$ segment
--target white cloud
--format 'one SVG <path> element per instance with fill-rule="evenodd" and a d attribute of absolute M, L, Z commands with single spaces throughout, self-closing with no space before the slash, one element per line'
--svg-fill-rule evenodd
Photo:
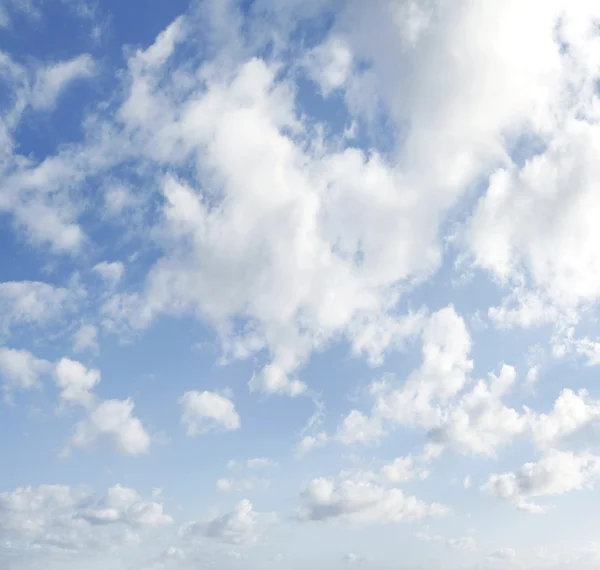
<path fill-rule="evenodd" d="M 401 484 L 419 478 L 427 478 L 428 472 L 416 466 L 413 457 L 401 457 L 395 459 L 392 463 L 383 467 L 380 472 L 383 479 L 385 482 L 393 484 Z"/>
<path fill-rule="evenodd" d="M 117 216 L 127 209 L 134 206 L 139 205 L 139 201 L 130 189 L 123 185 L 109 185 L 105 191 L 104 196 L 105 207 L 107 212 L 110 216 Z"/>
<path fill-rule="evenodd" d="M 487 269 L 499 278 L 528 282 L 533 290 L 541 290 L 549 306 L 543 320 L 550 320 L 556 312 L 579 307 L 582 303 L 596 302 L 600 295 L 600 285 L 595 268 L 599 262 L 595 244 L 598 238 L 595 215 L 599 207 L 594 189 L 599 174 L 596 156 L 600 148 L 600 131 L 596 125 L 588 123 L 587 109 L 569 110 L 560 127 L 550 139 L 546 151 L 530 160 L 521 168 L 515 167 L 497 171 L 491 179 L 489 189 L 478 205 L 470 226 L 469 244 L 476 264 Z M 576 85 L 576 89 L 585 89 L 586 80 L 582 79 L 583 84 Z M 576 119 L 571 115 L 576 112 L 582 113 L 583 117 Z"/>
<path fill-rule="evenodd" d="M 137 455 L 148 452 L 151 442 L 150 436 L 146 431 L 140 419 L 133 415 L 134 403 L 130 398 L 126 400 L 106 400 L 102 401 L 89 410 L 87 417 L 75 426 L 75 433 L 72 439 L 72 445 L 79 447 L 87 447 L 95 443 L 98 438 L 106 437 L 113 441 L 119 451 L 124 454 Z"/>
<path fill-rule="evenodd" d="M 38 7 L 37 8 L 32 0 L 4 0 L 3 4 L 0 7 L 0 28 L 12 26 L 13 22 L 11 16 L 15 14 L 24 15 L 31 19 L 36 20 L 40 18 L 40 13 Z"/>
<path fill-rule="evenodd" d="M 171 176 L 162 185 L 165 205 L 159 234 L 164 251 L 139 294 L 115 298 L 106 311 L 143 328 L 160 314 L 194 313 L 218 328 L 229 357 L 245 357 L 267 347 L 272 361 L 252 378 L 251 388 L 296 396 L 306 388 L 296 373 L 314 351 L 341 334 L 374 362 L 401 340 L 391 314 L 402 285 L 420 280 L 437 267 L 442 255 L 437 241 L 439 222 L 472 183 L 505 164 L 519 134 L 531 128 L 544 135 L 552 126 L 572 62 L 560 54 L 554 39 L 560 10 L 540 4 L 526 9 L 513 0 L 507 5 L 491 4 L 483 8 L 441 5 L 398 7 L 379 2 L 371 9 L 354 6 L 341 12 L 329 36 L 314 51 L 330 85 L 344 89 L 351 110 L 369 119 L 369 100 L 375 102 L 402 133 L 402 157 L 389 162 L 372 149 L 368 155 L 355 148 L 339 149 L 320 139 L 304 124 L 293 99 L 293 85 L 277 77 L 277 67 L 258 59 L 227 61 L 227 78 L 219 77 L 211 61 L 202 68 L 207 85 L 198 95 L 193 77 L 161 68 L 185 33 L 178 22 L 156 42 L 161 46 L 132 56 L 130 96 L 121 110 L 121 117 L 135 132 L 139 150 L 156 161 L 177 166 L 184 156 L 200 156 L 202 172 L 209 172 L 214 195 L 210 197 L 193 182 Z M 349 73 L 353 54 L 369 64 L 365 72 Z M 232 332 L 231 322 L 238 319 L 246 324 L 241 334 Z M 533 30 L 522 25 L 529 15 L 536 21 Z M 215 199 L 221 208 L 206 207 Z M 275 186 L 283 191 L 264 193 Z"/>
<path fill-rule="evenodd" d="M 254 487 L 256 482 L 250 479 L 230 478 L 222 478 L 217 480 L 216 487 L 219 492 L 224 493 L 241 492 L 250 490 Z"/>
<path fill-rule="evenodd" d="M 13 325 L 25 324 L 29 325 L 34 324 L 44 325 L 59 317 L 73 305 L 74 297 L 73 292 L 65 288 L 56 287 L 47 283 L 27 281 L 7 282 L 0 283 L 0 333 L 7 334 Z"/>
<path fill-rule="evenodd" d="M 230 431 L 239 429 L 241 424 L 239 416 L 235 409 L 234 403 L 225 396 L 214 392 L 205 391 L 203 392 L 191 391 L 184 394 L 180 401 L 182 408 L 182 422 L 186 427 L 187 434 L 191 436 L 205 433 L 211 430 L 220 429 L 226 431 Z"/>
<path fill-rule="evenodd" d="M 591 489 L 595 481 L 600 475 L 600 458 L 586 452 L 577 454 L 570 452 L 551 450 L 544 455 L 539 461 L 525 464 L 519 471 L 491 475 L 487 482 L 482 486 L 483 490 L 499 498 L 514 503 L 519 509 L 538 514 L 546 511 L 549 507 L 535 503 L 529 499 L 562 494 L 574 490 Z"/>
<path fill-rule="evenodd" d="M 31 105 L 36 109 L 42 109 L 47 110 L 53 108 L 56 104 L 59 97 L 66 88 L 77 79 L 88 78 L 92 76 L 95 72 L 95 65 L 91 55 L 85 54 L 69 60 L 60 62 L 50 66 L 42 68 L 38 71 L 31 98 Z"/>
<path fill-rule="evenodd" d="M 440 407 L 433 405 L 438 403 L 447 405 L 465 386 L 474 363 L 469 358 L 471 347 L 471 339 L 463 320 L 451 306 L 434 313 L 425 323 L 422 334 L 422 363 L 408 378 L 401 389 L 389 390 L 385 384 L 375 384 L 372 389 L 377 399 L 375 409 L 376 415 L 395 423 L 406 425 L 419 425 L 425 427 L 434 427 L 440 420 Z"/>
<path fill-rule="evenodd" d="M 319 86 L 324 96 L 326 96 L 332 91 L 344 86 L 348 78 L 352 74 L 353 57 L 347 44 L 339 38 L 331 36 L 324 43 L 311 50 L 307 56 L 305 64 L 309 75 Z"/>
<path fill-rule="evenodd" d="M 181 537 L 185 540 L 194 540 L 204 537 L 211 538 L 225 543 L 234 545 L 253 544 L 259 539 L 274 519 L 272 514 L 264 514 L 255 512 L 249 500 L 244 499 L 237 504 L 233 511 L 204 523 L 194 522 L 182 526 L 179 532 Z"/>
<path fill-rule="evenodd" d="M 117 486 L 109 490 L 106 498 L 99 502 L 86 490 L 57 485 L 41 485 L 37 487 L 26 487 L 0 493 L 0 527 L 6 540 L 28 546 L 28 550 L 41 550 L 48 558 L 49 552 L 97 554 L 130 545 L 140 540 L 137 533 L 147 532 L 153 528 L 172 522 L 172 518 L 162 512 L 162 505 L 144 500 L 133 490 Z M 90 513 L 102 511 L 114 515 L 101 520 L 90 520 Z"/>
<path fill-rule="evenodd" d="M 338 428 L 336 435 L 336 439 L 342 443 L 347 445 L 357 443 L 368 443 L 378 441 L 384 433 L 381 422 L 378 418 L 371 418 L 356 410 L 352 410 L 344 419 Z"/>
<path fill-rule="evenodd" d="M 83 324 L 76 332 L 73 336 L 73 350 L 77 353 L 89 350 L 97 351 L 99 347 L 97 339 L 98 337 L 98 330 L 96 326 L 89 324 Z"/>
<path fill-rule="evenodd" d="M 490 553 L 489 557 L 502 560 L 513 559 L 516 557 L 516 552 L 514 549 L 505 547 Z"/>
<path fill-rule="evenodd" d="M 122 262 L 110 262 L 104 261 L 95 265 L 93 269 L 106 283 L 109 287 L 115 287 L 119 283 L 123 276 L 124 272 L 124 266 Z"/>
<path fill-rule="evenodd" d="M 456 406 L 449 408 L 439 426 L 430 433 L 435 441 L 452 446 L 462 453 L 494 455 L 498 449 L 512 441 L 515 437 L 526 433 L 528 428 L 528 415 L 520 413 L 504 404 L 502 398 L 511 388 L 516 378 L 515 368 L 504 365 L 499 376 L 491 374 L 487 383 L 483 380 L 478 381 L 471 391 L 462 396 Z"/>
<path fill-rule="evenodd" d="M 463 481 L 463 488 L 466 489 L 470 489 L 471 485 L 471 480 L 470 476 L 466 476 Z"/>
<path fill-rule="evenodd" d="M 326 478 L 318 478 L 312 480 L 302 495 L 304 505 L 297 516 L 304 521 L 329 521 L 363 525 L 381 524 L 399 522 L 411 522 L 430 517 L 444 516 L 450 511 L 444 505 L 425 503 L 414 497 L 405 495 L 400 489 L 395 488 L 387 489 L 363 478 L 342 480 L 337 486 L 334 480 Z"/>
<path fill-rule="evenodd" d="M 139 295 L 119 296 L 105 307 L 111 318 L 123 318 L 142 328 L 162 313 L 175 314 L 194 313 L 216 325 L 231 356 L 248 355 L 267 347 L 272 361 L 252 378 L 251 388 L 294 396 L 306 389 L 296 373 L 313 351 L 339 334 L 347 336 L 356 351 L 365 351 L 375 363 L 386 349 L 402 341 L 402 329 L 388 313 L 398 296 L 396 284 L 428 274 L 440 260 L 434 221 L 437 214 L 427 211 L 433 202 L 405 176 L 376 153 L 365 154 L 358 149 L 328 150 L 325 155 L 307 152 L 311 145 L 299 145 L 283 131 L 310 138 L 296 111 L 290 85 L 276 81 L 275 68 L 255 58 L 240 65 L 226 81 L 215 78 L 213 69 L 207 66 L 208 86 L 198 99 L 182 102 L 144 92 L 144 102 L 134 107 L 154 118 L 154 128 L 139 135 L 147 151 L 161 160 L 172 160 L 176 147 L 190 153 L 200 149 L 204 167 L 214 173 L 217 196 L 224 208 L 208 209 L 199 189 L 183 179 L 167 178 L 162 187 L 165 203 L 160 231 L 165 254 L 149 274 L 145 289 Z M 229 334 L 231 321 L 238 318 L 247 323 L 244 334 Z M 280 187 L 286 191 L 265 194 L 265 188 Z M 141 120 L 129 118 L 137 130 L 143 127 Z"/>
<path fill-rule="evenodd" d="M 314 435 L 308 435 L 303 437 L 298 444 L 296 450 L 297 457 L 301 457 L 313 450 L 319 448 L 324 447 L 330 441 L 328 436 L 326 432 L 321 432 Z"/>
<path fill-rule="evenodd" d="M 36 357 L 28 351 L 0 347 L 0 376 L 4 383 L 4 388 L 9 392 L 13 389 L 28 390 L 40 387 L 39 380 L 40 376 L 49 373 L 52 369 L 52 363 Z"/>
<path fill-rule="evenodd" d="M 54 366 L 54 375 L 57 386 L 61 389 L 60 397 L 62 401 L 74 405 L 82 406 L 85 410 L 85 418 L 75 425 L 75 431 L 70 444 L 76 447 L 89 447 L 99 439 L 106 438 L 112 441 L 120 453 L 128 455 L 138 455 L 148 452 L 152 439 L 145 429 L 140 419 L 133 414 L 135 405 L 131 399 L 121 400 L 113 399 L 101 400 L 93 391 L 101 379 L 100 370 L 88 369 L 79 362 L 62 357 Z M 69 447 L 62 451 L 66 457 L 69 453 Z"/>
<path fill-rule="evenodd" d="M 268 458 L 260 457 L 255 458 L 248 459 L 246 463 L 248 468 L 253 469 L 260 469 L 273 468 L 278 467 L 278 462 L 272 459 Z"/>
<path fill-rule="evenodd" d="M 125 523 L 135 527 L 158 527 L 173 523 L 173 518 L 163 513 L 163 505 L 152 501 L 146 501 L 134 490 L 118 485 L 109 489 L 105 498 L 93 508 L 85 510 L 82 516 L 90 523 L 99 525 Z"/>
<path fill-rule="evenodd" d="M 91 369 L 89 370 L 80 363 L 63 357 L 56 365 L 54 372 L 57 385 L 62 390 L 60 396 L 62 400 L 72 404 L 77 404 L 89 408 L 94 404 L 96 399 L 92 391 L 100 381 L 101 375 L 98 370 Z"/>
<path fill-rule="evenodd" d="M 571 437 L 584 433 L 586 429 L 593 428 L 597 429 L 600 425 L 600 401 L 591 399 L 585 389 L 576 394 L 571 389 L 564 389 L 554 403 L 552 411 L 548 414 L 537 414 L 530 419 L 532 440 L 538 448 L 545 450 L 554 448 L 563 444 Z"/>

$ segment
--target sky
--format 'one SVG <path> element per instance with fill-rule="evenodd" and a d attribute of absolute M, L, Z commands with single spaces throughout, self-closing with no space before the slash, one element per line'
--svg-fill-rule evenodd
<path fill-rule="evenodd" d="M 0 0 L 0 569 L 5 570 L 309 570 L 592 570 L 600 567 L 600 514 L 595 488 L 600 478 L 600 328 L 597 311 L 600 294 L 600 4 L 595 0 L 127 0 Z"/>

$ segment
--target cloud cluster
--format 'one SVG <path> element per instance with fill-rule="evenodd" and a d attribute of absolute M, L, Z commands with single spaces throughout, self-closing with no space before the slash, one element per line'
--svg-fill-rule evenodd
<path fill-rule="evenodd" d="M 66 554 L 75 554 L 91 550 L 99 552 L 135 544 L 142 534 L 173 522 L 172 518 L 164 513 L 161 504 L 143 499 L 136 491 L 118 485 L 108 490 L 105 498 L 99 501 L 88 490 L 56 485 L 42 485 L 38 487 L 26 487 L 0 493 L 0 532 L 5 539 L 24 543 L 30 549 L 41 549 L 46 552 L 57 551 Z"/>
<path fill-rule="evenodd" d="M 551 450 L 538 461 L 525 464 L 522 468 L 514 472 L 491 475 L 486 484 L 482 487 L 484 491 L 515 504 L 519 509 L 535 513 L 541 513 L 549 508 L 531 501 L 532 498 L 563 494 L 570 491 L 593 487 L 593 483 L 600 475 L 600 458 L 589 453 L 576 453 Z"/>
<path fill-rule="evenodd" d="M 448 514 L 449 510 L 446 506 L 438 504 L 428 504 L 414 497 L 406 495 L 400 488 L 388 488 L 373 480 L 373 474 L 361 473 L 354 477 L 347 478 L 337 482 L 330 478 L 318 478 L 312 480 L 302 495 L 304 505 L 297 515 L 300 521 L 325 521 L 340 522 L 359 525 L 367 525 L 403 522 L 412 522 L 430 517 L 440 517 Z"/>
<path fill-rule="evenodd" d="M 599 201 L 596 185 L 600 175 L 600 46 L 598 1 L 588 0 L 454 0 L 281 2 L 258 0 L 250 6 L 207 0 L 169 24 L 149 47 L 125 49 L 125 68 L 115 71 L 110 97 L 87 106 L 80 139 L 37 154 L 23 148 L 19 130 L 32 118 L 50 120 L 70 88 L 103 72 L 97 61 L 87 53 L 44 63 L 0 53 L 0 79 L 7 95 L 0 103 L 0 212 L 13 226 L 17 239 L 56 260 L 87 268 L 102 286 L 100 314 L 81 314 L 69 334 L 74 352 L 97 351 L 100 333 L 140 333 L 164 316 L 196 318 L 216 332 L 223 362 L 251 358 L 258 365 L 246 380 L 251 392 L 316 398 L 320 388 L 301 373 L 313 354 L 338 341 L 373 367 L 383 363 L 389 353 L 418 338 L 421 362 L 404 378 L 385 377 L 370 384 L 371 409 L 351 409 L 330 434 L 315 421 L 302 433 L 297 455 L 330 444 L 368 446 L 397 429 L 421 431 L 429 440 L 423 456 L 398 457 L 379 471 L 313 479 L 304 491 L 298 519 L 365 525 L 412 521 L 448 514 L 447 507 L 408 496 L 395 485 L 428 477 L 429 463 L 443 452 L 495 458 L 517 438 L 532 444 L 535 460 L 490 475 L 482 490 L 525 511 L 543 512 L 543 498 L 592 487 L 598 476 L 598 457 L 587 448 L 600 426 L 600 402 L 584 390 L 558 389 L 548 410 L 518 406 L 515 389 L 538 378 L 535 365 L 525 376 L 517 366 L 493 363 L 490 374 L 475 374 L 473 332 L 454 304 L 430 309 L 408 301 L 409 294 L 444 268 L 482 278 L 490 290 L 481 315 L 498 328 L 549 326 L 552 357 L 574 354 L 591 366 L 600 363 L 600 344 L 591 325 L 600 298 Z M 159 504 L 117 485 L 100 502 L 68 487 L 44 486 L 0 494 L 0 531 L 32 546 L 72 551 L 134 540 L 138 531 L 171 523 Z M 0 377 L 6 394 L 43 388 L 43 379 L 54 378 L 61 410 L 81 411 L 70 445 L 85 447 L 107 438 L 125 455 L 147 453 L 152 439 L 135 413 L 133 399 L 101 399 L 96 392 L 101 372 L 69 358 L 35 356 L 32 351 L 0 346 Z M 86 296 L 76 273 L 67 287 L 34 281 L 0 282 L 0 336 L 3 343 L 15 330 L 56 324 Z M 211 538 L 231 545 L 254 544 L 272 521 L 245 498 L 228 513 L 180 528 L 183 540 Z M 187 391 L 179 401 L 186 435 L 240 430 L 242 423 L 231 394 L 199 390 Z M 97 250 L 112 252 L 90 218 L 154 253 L 131 272 L 119 261 L 97 261 Z M 39 3 L 10 0 L 0 7 L 0 26 L 6 26 L 15 10 L 41 17 Z M 248 491 L 256 480 L 243 472 L 217 481 L 220 491 Z M 297 33 L 318 15 L 329 22 L 318 34 Z M 174 548 L 151 563 L 159 566 L 179 562 L 181 551 Z M 453 550 L 474 550 L 472 537 L 446 540 Z M 270 459 L 245 460 L 246 470 L 271 467 Z M 514 559 L 514 551 L 505 548 L 490 558 Z M 318 118 L 332 104 L 341 114 Z M 315 102 L 303 97 L 303 88 L 314 88 Z"/>

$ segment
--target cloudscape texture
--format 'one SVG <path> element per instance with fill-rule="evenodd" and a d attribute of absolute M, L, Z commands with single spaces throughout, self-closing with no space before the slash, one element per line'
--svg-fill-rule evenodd
<path fill-rule="evenodd" d="M 600 565 L 598 493 L 600 489 L 600 325 L 600 1 L 585 0 L 0 0 L 0 570 L 95 570 L 343 570 L 596 570 Z"/>

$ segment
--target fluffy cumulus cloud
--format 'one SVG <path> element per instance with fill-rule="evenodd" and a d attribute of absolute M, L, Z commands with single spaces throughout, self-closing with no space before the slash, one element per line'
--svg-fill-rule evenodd
<path fill-rule="evenodd" d="M 430 517 L 440 517 L 448 514 L 450 509 L 440 504 L 428 504 L 412 496 L 408 496 L 400 488 L 386 488 L 373 481 L 368 477 L 357 477 L 342 480 L 338 482 L 330 478 L 314 478 L 303 492 L 302 496 L 304 505 L 298 514 L 298 518 L 303 521 L 325 521 L 342 522 L 360 525 L 368 525 L 401 522 L 411 522 Z"/>
<path fill-rule="evenodd" d="M 86 418 L 75 425 L 75 432 L 72 439 L 72 445 L 76 447 L 87 447 L 93 444 L 100 438 L 104 437 L 110 439 L 122 454 L 137 455 L 148 452 L 151 444 L 151 438 L 140 420 L 133 413 L 135 405 L 131 399 L 126 400 L 106 400 L 102 401 L 92 408 Z"/>
<path fill-rule="evenodd" d="M 109 490 L 103 501 L 95 507 L 85 511 L 84 518 L 93 525 L 113 524 L 121 522 L 136 527 L 159 527 L 172 523 L 174 519 L 164 513 L 162 504 L 151 501 L 144 501 L 140 495 L 134 490 L 117 485 Z"/>
<path fill-rule="evenodd" d="M 45 360 L 36 357 L 28 351 L 2 347 L 0 350 L 0 373 L 4 383 L 5 390 L 9 391 L 13 389 L 29 390 L 40 387 L 39 379 L 42 374 L 49 372 L 52 368 L 52 364 Z"/>
<path fill-rule="evenodd" d="M 386 567 L 398 546 L 363 526 L 430 521 L 435 528 L 394 527 L 399 536 L 419 538 L 404 565 L 434 569 L 428 548 L 438 548 L 450 567 L 597 568 L 600 550 L 584 543 L 600 520 L 580 502 L 582 526 L 567 501 L 592 494 L 599 472 L 600 393 L 593 381 L 600 358 L 597 312 L 600 299 L 600 161 L 600 3 L 592 0 L 371 0 L 253 0 L 195 0 L 165 9 L 158 0 L 134 0 L 119 8 L 91 0 L 1 0 L 0 103 L 0 383 L 4 396 L 0 445 L 6 476 L 0 476 L 0 568 L 92 568 L 96 556 L 101 567 L 171 569 L 302 563 L 275 557 L 290 541 L 309 546 L 304 561 L 327 567 L 312 538 L 316 521 L 325 541 L 338 532 L 357 532 L 356 548 L 327 552 L 333 561 Z M 164 487 L 165 505 L 157 489 L 150 498 L 112 481 L 102 498 L 72 484 L 84 479 L 124 481 L 139 488 Z M 482 515 L 482 507 L 497 509 L 499 534 Z M 565 506 L 565 520 L 529 516 Z M 574 548 L 561 525 L 577 530 L 582 546 Z M 541 554 L 535 537 L 544 535 L 552 552 Z M 519 535 L 524 516 L 532 537 Z M 264 538 L 254 560 L 248 549 Z M 64 460 L 78 447 L 77 462 Z"/>
<path fill-rule="evenodd" d="M 66 403 L 76 404 L 86 407 L 92 406 L 94 398 L 92 391 L 100 381 L 101 376 L 99 370 L 88 370 L 79 362 L 71 360 L 67 358 L 62 358 L 57 364 L 55 368 L 55 376 L 57 385 L 61 390 L 60 396 Z"/>
<path fill-rule="evenodd" d="M 544 512 L 548 507 L 529 500 L 532 498 L 563 494 L 573 490 L 592 489 L 595 481 L 600 474 L 599 467 L 599 458 L 589 453 L 581 453 L 577 454 L 569 452 L 551 451 L 536 462 L 527 463 L 517 471 L 500 474 L 492 474 L 482 489 L 502 499 L 513 502 L 518 508 L 532 512 Z"/>
<path fill-rule="evenodd" d="M 187 434 L 191 436 L 217 429 L 228 431 L 236 430 L 240 428 L 241 422 L 233 402 L 225 396 L 217 393 L 206 391 L 201 393 L 196 391 L 191 391 L 184 394 L 180 401 L 182 408 L 182 416 L 181 421 L 186 427 Z"/>
<path fill-rule="evenodd" d="M 75 291 L 42 282 L 24 281 L 0 282 L 0 332 L 4 335 L 8 334 L 12 326 L 19 325 L 44 325 L 56 319 L 75 302 Z"/>

